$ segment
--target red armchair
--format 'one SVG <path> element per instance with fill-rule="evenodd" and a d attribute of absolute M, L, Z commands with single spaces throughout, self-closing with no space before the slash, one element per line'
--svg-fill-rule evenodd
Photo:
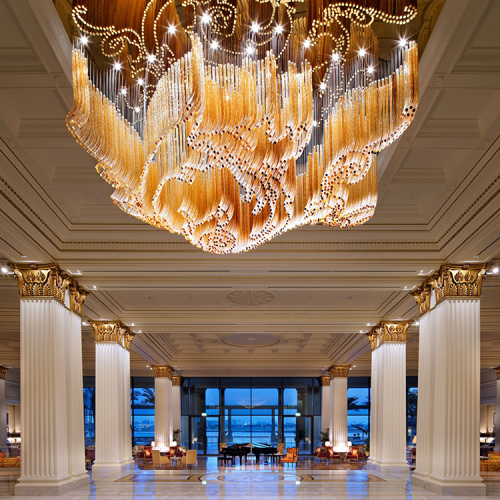
<path fill-rule="evenodd" d="M 361 451 L 359 446 L 350 446 L 349 451 L 346 455 L 346 461 L 354 461 L 358 462 L 360 458 L 364 460 L 364 456 Z"/>
<path fill-rule="evenodd" d="M 298 450 L 295 446 L 291 448 L 287 448 L 287 450 L 286 454 L 282 459 L 282 463 L 297 463 L 298 454 Z"/>

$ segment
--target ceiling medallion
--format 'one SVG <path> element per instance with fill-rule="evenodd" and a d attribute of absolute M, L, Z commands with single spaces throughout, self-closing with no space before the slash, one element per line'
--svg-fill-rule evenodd
<path fill-rule="evenodd" d="M 268 347 L 280 343 L 281 339 L 275 335 L 267 334 L 243 334 L 237 333 L 228 335 L 222 338 L 222 343 L 235 347 Z"/>
<path fill-rule="evenodd" d="M 349 227 L 361 224 L 373 217 L 377 199 L 376 154 L 396 140 L 412 122 L 418 103 L 418 45 L 403 36 L 417 12 L 415 0 L 330 1 L 232 0 L 184 0 L 178 8 L 173 0 L 74 0 L 73 19 L 81 35 L 76 39 L 73 54 L 74 105 L 67 117 L 67 126 L 76 139 L 98 162 L 96 167 L 102 178 L 116 188 L 112 198 L 119 208 L 149 224 L 181 234 L 204 251 L 221 254 L 249 250 L 290 229 L 307 224 Z M 382 25 L 384 41 L 393 37 L 391 48 L 379 49 L 377 31 Z"/>
<path fill-rule="evenodd" d="M 267 304 L 273 301 L 275 298 L 274 294 L 268 291 L 256 290 L 239 290 L 228 293 L 227 298 L 228 301 L 234 304 L 242 306 L 258 306 Z"/>

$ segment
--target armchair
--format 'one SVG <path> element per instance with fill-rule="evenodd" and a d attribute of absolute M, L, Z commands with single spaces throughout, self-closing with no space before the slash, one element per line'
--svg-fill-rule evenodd
<path fill-rule="evenodd" d="M 187 450 L 185 455 L 181 460 L 181 464 L 185 464 L 186 466 L 190 464 L 192 464 L 196 465 L 197 463 L 197 451 L 199 450 Z"/>
<path fill-rule="evenodd" d="M 348 453 L 346 455 L 346 461 L 354 461 L 358 462 L 361 455 L 361 452 L 359 446 L 351 446 L 349 449 Z"/>
<path fill-rule="evenodd" d="M 157 449 L 153 449 L 152 452 L 152 456 L 153 468 L 160 467 L 163 465 L 171 463 L 168 457 L 169 456 L 163 456 L 161 455 L 159 450 Z"/>
<path fill-rule="evenodd" d="M 287 448 L 287 450 L 286 455 L 281 459 L 282 463 L 289 463 L 289 464 L 293 463 L 297 463 L 298 454 L 298 450 L 295 446 L 291 448 Z"/>

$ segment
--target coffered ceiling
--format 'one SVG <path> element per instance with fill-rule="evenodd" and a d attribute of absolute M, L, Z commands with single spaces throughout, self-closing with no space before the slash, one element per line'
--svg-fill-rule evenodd
<path fill-rule="evenodd" d="M 75 142 L 66 129 L 64 119 L 72 104 L 70 43 L 51 0 L 0 0 L 0 262 L 57 262 L 91 292 L 84 305 L 84 319 L 120 319 L 138 333 L 132 343 L 132 374 L 150 375 L 149 363 L 171 363 L 182 375 L 280 376 L 317 375 L 333 363 L 353 363 L 353 375 L 368 375 L 370 368 L 369 344 L 364 332 L 381 319 L 417 318 L 417 307 L 408 292 L 444 262 L 500 262 L 500 39 L 496 25 L 500 17 L 500 1 L 455 0 L 446 2 L 436 23 L 438 8 L 422 25 L 435 25 L 420 62 L 420 106 L 413 124 L 397 143 L 379 155 L 379 202 L 374 218 L 363 226 L 346 230 L 315 226 L 291 231 L 249 253 L 226 256 L 206 255 L 179 236 L 148 226 L 121 212 L 109 199 L 112 190 L 97 174 L 93 161 Z M 11 275 L 0 275 L 0 365 L 19 367 L 19 305 L 16 282 Z M 486 277 L 481 308 L 481 358 L 483 368 L 500 365 L 500 274 Z M 83 326 L 84 373 L 93 374 L 94 347 L 90 326 Z M 412 326 L 408 342 L 408 374 L 416 374 L 418 359 L 418 327 Z"/>

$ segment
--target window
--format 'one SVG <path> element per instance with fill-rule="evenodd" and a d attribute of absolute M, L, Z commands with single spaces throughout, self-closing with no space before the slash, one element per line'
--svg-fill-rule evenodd
<path fill-rule="evenodd" d="M 367 377 L 348 378 L 348 439 L 354 445 L 365 444 L 369 437 L 370 425 L 370 379 Z"/>
<path fill-rule="evenodd" d="M 154 420 L 155 410 L 155 401 L 154 378 L 138 377 L 133 377 L 131 385 L 131 412 L 132 434 L 132 441 L 133 445 L 148 445 L 154 440 L 155 426 Z"/>

